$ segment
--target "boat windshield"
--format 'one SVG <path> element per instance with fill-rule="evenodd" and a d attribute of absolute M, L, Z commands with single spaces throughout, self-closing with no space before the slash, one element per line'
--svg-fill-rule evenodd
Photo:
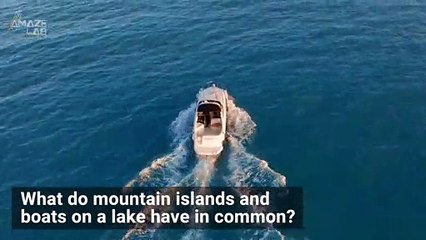
<path fill-rule="evenodd" d="M 212 103 L 202 103 L 204 104 L 200 104 L 197 109 L 197 112 L 220 112 L 221 110 L 220 106 L 218 104 Z"/>

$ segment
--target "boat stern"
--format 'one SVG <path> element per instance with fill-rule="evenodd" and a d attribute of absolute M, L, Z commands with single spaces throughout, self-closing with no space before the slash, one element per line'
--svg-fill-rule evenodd
<path fill-rule="evenodd" d="M 219 156 L 220 154 L 223 150 L 224 149 L 223 144 L 222 135 L 214 137 L 200 136 L 194 136 L 194 150 L 198 156 Z"/>

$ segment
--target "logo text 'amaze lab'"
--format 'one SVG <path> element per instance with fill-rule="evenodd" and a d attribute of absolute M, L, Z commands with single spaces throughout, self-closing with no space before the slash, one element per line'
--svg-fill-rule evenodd
<path fill-rule="evenodd" d="M 11 22 L 10 23 L 9 30 L 11 30 L 21 28 L 25 28 L 26 30 L 25 35 L 28 36 L 46 36 L 47 34 L 47 20 L 39 20 L 41 19 L 35 20 L 26 20 L 22 18 L 22 12 L 20 11 L 16 11 L 14 16 Z"/>

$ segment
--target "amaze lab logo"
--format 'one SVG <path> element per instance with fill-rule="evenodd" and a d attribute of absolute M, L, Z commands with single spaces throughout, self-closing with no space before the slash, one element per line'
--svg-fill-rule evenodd
<path fill-rule="evenodd" d="M 12 30 L 21 28 L 25 28 L 26 30 L 25 35 L 28 36 L 47 36 L 47 20 L 39 20 L 41 19 L 35 20 L 27 20 L 22 18 L 22 13 L 19 9 L 18 11 L 16 11 L 14 16 L 9 25 L 9 30 Z"/>

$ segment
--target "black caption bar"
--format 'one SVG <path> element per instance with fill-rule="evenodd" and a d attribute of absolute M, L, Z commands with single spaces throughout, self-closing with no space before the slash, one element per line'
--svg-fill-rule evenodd
<path fill-rule="evenodd" d="M 172 229 L 207 228 L 214 229 L 281 228 L 303 228 L 303 189 L 298 187 L 274 188 L 242 188 L 220 187 L 204 188 L 172 187 L 169 188 L 12 188 L 12 228 L 17 229 L 118 229 L 139 228 L 143 230 L 158 228 Z"/>

